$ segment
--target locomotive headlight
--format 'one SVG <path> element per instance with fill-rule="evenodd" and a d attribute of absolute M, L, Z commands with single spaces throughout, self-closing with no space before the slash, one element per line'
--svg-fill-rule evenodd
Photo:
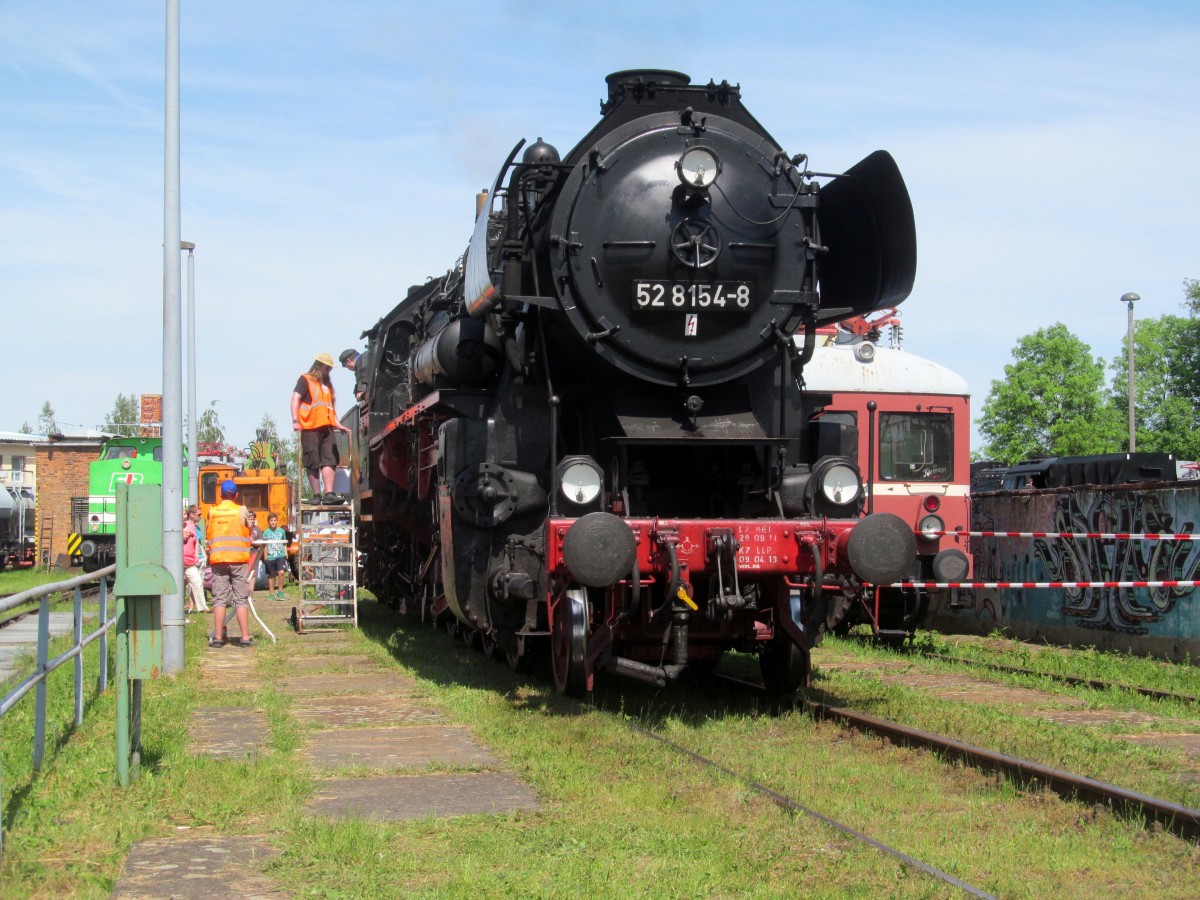
<path fill-rule="evenodd" d="M 826 500 L 840 506 L 851 504 L 857 499 L 861 488 L 857 472 L 849 465 L 839 463 L 828 467 L 820 476 L 820 489 Z"/>
<path fill-rule="evenodd" d="M 675 165 L 679 179 L 685 186 L 700 188 L 706 188 L 714 183 L 720 172 L 720 162 L 717 156 L 709 149 L 705 147 L 692 147 L 685 151 Z"/>
<path fill-rule="evenodd" d="M 942 519 L 935 515 L 927 515 L 920 520 L 918 527 L 922 538 L 926 540 L 937 540 L 940 535 L 945 529 L 944 523 Z"/>
<path fill-rule="evenodd" d="M 592 503 L 600 494 L 603 482 L 603 473 L 598 464 L 588 457 L 579 456 L 565 458 L 558 467 L 558 479 L 562 495 L 573 504 L 584 505 Z"/>
<path fill-rule="evenodd" d="M 131 461 L 127 458 L 123 459 L 121 465 L 122 469 L 127 470 L 131 468 Z"/>

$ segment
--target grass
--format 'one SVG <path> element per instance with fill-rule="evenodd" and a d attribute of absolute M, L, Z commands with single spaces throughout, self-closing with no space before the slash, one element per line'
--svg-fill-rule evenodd
<path fill-rule="evenodd" d="M 518 675 L 430 629 L 365 602 L 355 648 L 415 677 L 421 704 L 441 709 L 451 723 L 467 724 L 510 770 L 536 788 L 543 807 L 538 813 L 396 822 L 314 820 L 304 808 L 320 780 L 297 756 L 308 730 L 288 713 L 291 701 L 276 685 L 289 672 L 287 648 L 262 644 L 254 648 L 261 678 L 254 692 L 207 691 L 196 665 L 205 629 L 193 624 L 187 631 L 188 666 L 180 676 L 146 683 L 143 772 L 126 790 L 115 786 L 113 695 L 92 696 L 84 727 L 70 730 L 70 675 L 51 682 L 54 731 L 61 744 L 43 775 L 28 772 L 30 723 L 21 706 L 2 721 L 6 840 L 0 894 L 7 896 L 108 896 L 135 841 L 181 833 L 266 834 L 282 853 L 266 870 L 288 896 L 349 897 L 727 897 L 958 897 L 961 893 L 807 817 L 781 811 L 737 780 L 713 772 L 631 731 L 625 721 L 634 720 L 934 865 L 1001 896 L 1191 896 L 1200 868 L 1193 846 L 1094 810 L 1011 784 L 794 713 L 771 717 L 753 697 L 718 684 L 688 681 L 661 691 L 629 682 L 605 681 L 587 706 L 559 698 L 544 681 Z M 244 764 L 196 757 L 187 750 L 186 726 L 194 708 L 215 705 L 260 707 L 271 724 L 270 751 Z M 920 709 L 922 699 L 865 689 L 879 703 Z M 925 698 L 936 719 L 953 711 Z"/>
<path fill-rule="evenodd" d="M 23 592 L 32 588 L 64 580 L 82 574 L 82 570 L 72 570 L 68 573 L 58 569 L 53 569 L 49 571 L 39 567 L 15 568 L 7 569 L 0 573 L 0 595 L 5 595 Z"/>
<path fill-rule="evenodd" d="M 959 739 L 1194 807 L 1200 807 L 1196 765 L 1179 747 L 1140 744 L 1121 739 L 1121 735 L 1160 732 L 1175 734 L 1200 732 L 1196 705 L 1172 700 L 1157 700 L 1121 690 L 1098 691 L 1084 686 L 1070 686 L 1048 678 L 965 668 L 960 664 L 927 659 L 854 641 L 833 638 L 822 649 L 869 659 L 887 659 L 907 663 L 907 673 L 942 673 L 998 685 L 994 703 L 973 703 L 941 698 L 930 692 L 882 680 L 878 672 L 818 671 L 817 686 L 828 702 L 867 711 L 920 729 L 955 736 Z M 1141 685 L 1162 664 L 1134 657 L 1097 660 L 1095 653 L 1064 650 L 1034 651 L 1032 658 L 1018 664 L 1020 648 L 1003 648 L 998 654 L 973 646 L 971 659 L 1015 665 L 1040 665 L 1041 670 Z M 1058 707 L 1143 713 L 1156 719 L 1146 725 L 1115 719 L 1109 724 L 1085 727 L 1058 724 L 1041 718 L 1024 704 L 1002 703 L 1004 685 L 1047 693 L 1045 708 L 1055 708 L 1055 696 L 1064 700 Z M 1190 666 L 1184 671 L 1157 679 L 1187 691 L 1197 675 Z M 967 656 L 957 647 L 954 655 Z"/>

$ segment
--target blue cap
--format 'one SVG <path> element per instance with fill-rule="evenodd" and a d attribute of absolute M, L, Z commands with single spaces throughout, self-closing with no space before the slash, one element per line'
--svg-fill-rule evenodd
<path fill-rule="evenodd" d="M 238 485 L 232 480 L 226 479 L 228 480 L 223 481 L 221 487 L 221 494 L 224 496 L 234 496 L 238 491 Z"/>

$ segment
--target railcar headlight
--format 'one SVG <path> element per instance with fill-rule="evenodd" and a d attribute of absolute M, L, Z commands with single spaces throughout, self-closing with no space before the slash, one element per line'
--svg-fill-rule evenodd
<path fill-rule="evenodd" d="M 920 520 L 918 527 L 922 538 L 928 540 L 937 540 L 945 529 L 944 522 L 939 516 L 933 515 L 927 515 Z"/>
<path fill-rule="evenodd" d="M 121 463 L 121 469 L 127 470 L 131 468 L 131 462 L 128 458 L 124 458 Z"/>
<path fill-rule="evenodd" d="M 578 456 L 565 458 L 558 466 L 558 479 L 562 495 L 570 502 L 581 506 L 592 503 L 600 494 L 603 482 L 603 470 L 589 457 Z"/>
<path fill-rule="evenodd" d="M 713 151 L 705 147 L 692 147 L 685 151 L 676 163 L 677 174 L 683 184 L 690 187 L 705 188 L 714 183 L 720 172 L 720 161 Z"/>
<path fill-rule="evenodd" d="M 827 467 L 820 474 L 819 489 L 826 500 L 838 506 L 844 506 L 854 503 L 858 498 L 861 488 L 857 473 L 853 467 L 843 463 L 836 463 Z"/>

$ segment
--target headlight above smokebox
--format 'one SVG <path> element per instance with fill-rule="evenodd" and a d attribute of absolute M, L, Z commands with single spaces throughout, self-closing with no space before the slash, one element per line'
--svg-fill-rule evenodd
<path fill-rule="evenodd" d="M 835 518 L 853 518 L 859 515 L 863 506 L 864 494 L 861 476 L 855 464 L 846 457 L 822 457 L 814 466 L 799 464 L 787 469 L 781 479 L 779 491 L 784 514 L 788 516 L 817 515 Z"/>

